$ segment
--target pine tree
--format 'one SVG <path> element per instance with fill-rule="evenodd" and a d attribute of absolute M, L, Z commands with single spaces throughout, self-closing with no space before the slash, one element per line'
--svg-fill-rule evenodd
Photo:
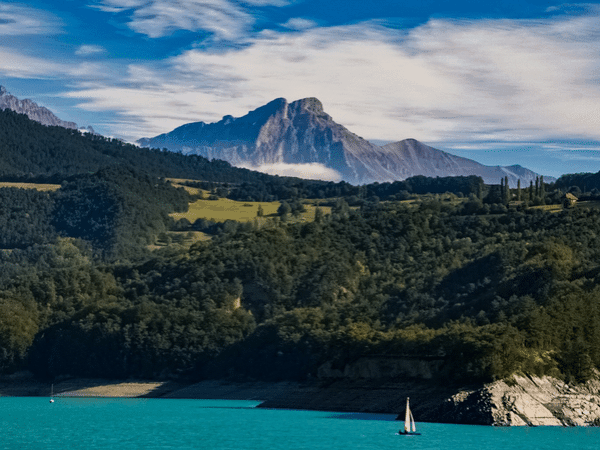
<path fill-rule="evenodd" d="M 533 200 L 533 195 L 534 189 L 533 184 L 533 180 L 530 181 L 529 194 L 529 201 L 532 202 Z"/>

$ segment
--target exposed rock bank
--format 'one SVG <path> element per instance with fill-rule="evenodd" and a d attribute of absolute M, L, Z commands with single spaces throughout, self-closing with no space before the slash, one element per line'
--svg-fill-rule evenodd
<path fill-rule="evenodd" d="M 600 426 L 600 381 L 596 379 L 580 385 L 570 386 L 559 380 L 549 377 L 529 377 L 516 375 L 508 381 L 498 381 L 474 390 L 463 390 L 445 401 L 440 411 L 439 422 L 446 422 L 505 426 L 545 426 Z"/>

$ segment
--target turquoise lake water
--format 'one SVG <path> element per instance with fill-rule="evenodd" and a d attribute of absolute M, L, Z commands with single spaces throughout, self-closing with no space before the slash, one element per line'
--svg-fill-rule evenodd
<path fill-rule="evenodd" d="M 46 398 L 17 398 L 1 397 L 0 402 L 0 449 L 169 449 L 303 450 L 370 449 L 376 450 L 421 449 L 481 450 L 488 449 L 600 449 L 600 429 L 548 427 L 528 428 L 501 428 L 423 423 L 416 423 L 421 436 L 400 436 L 396 434 L 401 425 L 392 415 L 352 414 L 345 413 L 257 409 L 258 402 L 202 400 L 59 398 L 51 405 Z"/>

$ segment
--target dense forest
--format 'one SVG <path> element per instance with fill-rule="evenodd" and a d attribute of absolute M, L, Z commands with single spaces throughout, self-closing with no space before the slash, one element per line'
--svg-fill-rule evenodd
<path fill-rule="evenodd" d="M 211 161 L 199 156 L 188 156 L 157 149 L 142 149 L 132 144 L 125 143 L 119 140 L 59 127 L 48 127 L 30 120 L 24 115 L 8 110 L 0 110 L 0 181 L 30 181 L 60 183 L 70 176 L 96 172 L 100 169 L 117 165 L 129 167 L 152 176 L 199 179 L 204 181 L 231 182 L 256 182 L 267 181 L 274 177 L 257 172 L 233 167 L 228 163 L 219 160 Z"/>
<path fill-rule="evenodd" d="M 562 204 L 564 191 L 595 199 L 594 175 L 569 175 L 548 186 L 542 180 L 522 189 L 509 189 L 503 179 L 498 186 L 484 186 L 478 178 L 432 179 L 418 177 L 400 182 L 359 186 L 255 175 L 222 163 L 136 147 L 68 130 L 38 125 L 12 113 L 0 113 L 0 170 L 4 179 L 56 179 L 62 187 L 52 192 L 0 187 L 0 373 L 26 369 L 46 380 L 60 375 L 194 379 L 231 377 L 268 380 L 305 379 L 315 375 L 324 362 L 340 368 L 364 355 L 435 357 L 445 362 L 437 376 L 456 381 L 497 379 L 518 372 L 555 375 L 569 381 L 585 381 L 600 364 L 600 211 L 595 204 L 545 209 L 544 204 Z M 168 214 L 185 210 L 193 197 L 164 178 L 185 175 L 187 169 L 197 171 L 193 178 L 216 193 L 239 199 L 284 199 L 295 206 L 308 198 L 320 198 L 332 205 L 331 214 L 317 214 L 312 222 L 283 221 L 278 218 L 216 227 L 211 239 L 188 247 L 175 245 L 149 250 L 159 233 L 180 227 Z M 45 156 L 35 159 L 24 147 Z M 60 149 L 70 157 L 51 156 Z M 22 130 L 7 129 L 6 122 Z"/>

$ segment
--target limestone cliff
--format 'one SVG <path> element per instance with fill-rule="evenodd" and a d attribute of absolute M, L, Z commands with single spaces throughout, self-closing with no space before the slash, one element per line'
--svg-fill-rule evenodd
<path fill-rule="evenodd" d="M 4 87 L 0 85 L 0 110 L 9 109 L 21 114 L 27 115 L 30 119 L 38 122 L 44 125 L 51 126 L 59 126 L 71 129 L 77 129 L 77 125 L 73 122 L 67 122 L 62 120 L 57 117 L 48 109 L 40 106 L 34 102 L 28 99 L 21 100 L 14 96 L 8 93 Z"/>
<path fill-rule="evenodd" d="M 549 377 L 530 377 L 514 375 L 509 381 L 498 381 L 473 390 L 461 391 L 447 399 L 439 410 L 439 421 L 445 422 L 504 426 L 540 426 L 544 425 L 559 426 L 600 426 L 600 382 L 597 378 L 584 384 L 570 386 L 559 380 Z"/>

